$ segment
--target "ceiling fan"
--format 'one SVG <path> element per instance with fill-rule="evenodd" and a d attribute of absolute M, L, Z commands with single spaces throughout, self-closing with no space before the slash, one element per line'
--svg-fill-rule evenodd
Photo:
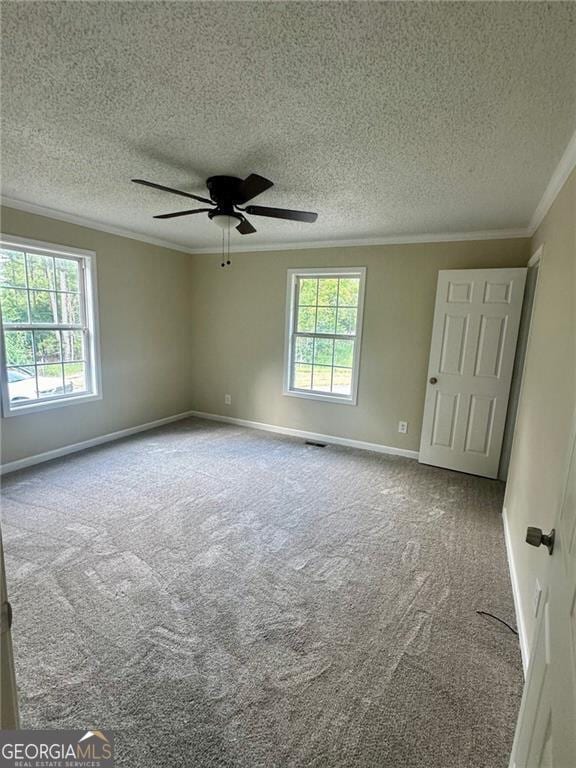
<path fill-rule="evenodd" d="M 317 220 L 318 213 L 253 205 L 243 206 L 252 199 L 273 186 L 273 182 L 257 174 L 251 174 L 245 179 L 229 176 L 215 176 L 208 178 L 206 184 L 210 195 L 210 199 L 141 179 L 131 179 L 134 183 L 186 197 L 214 207 L 208 208 L 198 208 L 153 216 L 157 219 L 168 219 L 202 213 L 208 213 L 208 217 L 222 229 L 229 230 L 233 227 L 242 235 L 255 233 L 256 229 L 248 220 L 244 214 L 313 223 Z"/>

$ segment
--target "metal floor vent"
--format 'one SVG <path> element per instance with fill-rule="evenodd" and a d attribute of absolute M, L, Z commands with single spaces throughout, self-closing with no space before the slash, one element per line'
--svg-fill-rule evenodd
<path fill-rule="evenodd" d="M 310 446 L 322 448 L 326 447 L 326 444 L 324 443 L 309 440 L 305 440 L 305 444 Z"/>

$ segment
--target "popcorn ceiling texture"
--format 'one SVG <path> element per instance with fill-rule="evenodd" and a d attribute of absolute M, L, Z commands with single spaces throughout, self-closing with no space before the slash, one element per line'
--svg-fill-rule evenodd
<path fill-rule="evenodd" d="M 135 175 L 200 193 L 208 175 L 262 173 L 276 183 L 257 203 L 317 210 L 321 220 L 314 226 L 255 218 L 259 232 L 249 240 L 256 245 L 442 232 L 461 232 L 526 226 L 576 125 L 576 3 L 181 2 L 3 2 L 2 151 L 3 194 L 190 247 L 219 247 L 220 232 L 205 217 L 154 222 L 151 215 L 191 207 L 184 199 L 130 184 Z"/>
<path fill-rule="evenodd" d="M 112 728 L 120 767 L 148 768 L 506 768 L 523 684 L 517 637 L 498 622 L 475 614 L 481 608 L 512 622 L 514 612 L 501 525 L 502 483 L 422 465 L 412 460 L 334 447 L 312 448 L 299 440 L 193 419 L 6 477 L 3 490 L 3 530 L 23 728 Z"/>

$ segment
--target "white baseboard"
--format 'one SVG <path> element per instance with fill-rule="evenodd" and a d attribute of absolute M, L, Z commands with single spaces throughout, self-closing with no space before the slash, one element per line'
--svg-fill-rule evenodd
<path fill-rule="evenodd" d="M 508 563 L 510 574 L 517 624 L 520 648 L 521 652 L 524 674 L 525 678 L 529 662 L 529 646 L 526 628 L 524 623 L 520 595 L 517 573 L 513 550 L 507 511 L 507 507 L 503 507 L 502 516 Z"/>
<path fill-rule="evenodd" d="M 6 474 L 70 454 L 123 438 L 193 416 L 193 412 L 189 411 L 160 419 L 133 427 L 124 429 L 72 444 L 0 465 L 0 475 Z"/>
<path fill-rule="evenodd" d="M 314 441 L 388 454 L 397 455 L 409 458 L 418 459 L 419 454 L 417 451 L 387 446 L 378 443 L 374 443 L 314 432 L 307 431 L 271 424 L 198 411 L 191 411 L 190 415 L 209 420 L 233 424 L 253 429 L 277 433 Z"/>
<path fill-rule="evenodd" d="M 269 424 L 196 411 L 185 412 L 129 428 L 106 434 L 80 442 L 72 444 L 0 465 L 0 475 L 6 474 L 77 452 L 120 439 L 170 423 L 191 417 L 195 417 L 237 425 L 260 430 L 279 433 L 296 437 L 382 453 L 404 456 L 410 458 L 418 458 L 418 452 L 335 436 L 305 431 Z"/>

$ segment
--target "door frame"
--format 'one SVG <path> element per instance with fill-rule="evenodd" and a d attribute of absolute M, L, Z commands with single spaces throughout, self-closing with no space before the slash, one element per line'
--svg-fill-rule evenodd
<path fill-rule="evenodd" d="M 526 267 L 529 271 L 532 267 L 538 266 L 532 301 L 532 305 L 528 322 L 528 332 L 524 354 L 524 359 L 522 365 L 522 369 L 519 373 L 520 377 L 520 387 L 517 400 L 514 422 L 511 426 L 512 430 L 512 442 L 510 446 L 510 456 L 508 462 L 508 472 L 505 479 L 500 477 L 501 461 L 499 468 L 499 475 L 498 479 L 502 479 L 506 484 L 508 479 L 511 458 L 513 453 L 519 407 L 522 399 L 524 377 L 529 348 L 532 332 L 534 313 L 536 303 L 536 299 L 541 275 L 543 251 L 544 251 L 544 244 L 541 244 L 538 248 L 532 255 L 529 260 Z M 505 425 L 504 437 L 506 437 L 507 430 Z M 511 382 L 511 388 L 514 381 L 514 377 Z M 524 295 L 524 303 L 526 300 L 526 295 Z M 510 408 L 510 400 L 507 407 Z M 516 353 L 519 351 L 517 346 Z"/>
<path fill-rule="evenodd" d="M 538 272 L 534 289 L 534 294 L 529 323 L 525 354 L 521 374 L 520 390 L 518 396 L 518 406 L 522 401 L 522 397 L 524 389 L 525 375 L 527 362 L 533 334 L 533 323 L 537 296 L 542 274 L 544 250 L 544 242 L 537 249 L 530 258 L 527 264 L 527 270 L 538 265 Z M 517 409 L 513 432 L 513 437 L 511 449 L 511 457 L 514 453 L 516 437 L 516 428 L 518 417 L 518 409 Z"/>
<path fill-rule="evenodd" d="M 1 612 L 0 635 L 0 666 L 0 729 L 5 730 L 17 730 L 19 726 L 19 714 L 11 632 L 11 609 L 8 599 L 1 527 L 0 529 L 0 606 Z"/>
<path fill-rule="evenodd" d="M 510 480 L 517 439 L 516 429 L 525 386 L 525 375 L 533 336 L 534 320 L 538 291 L 541 281 L 544 259 L 545 243 L 542 243 L 531 256 L 527 264 L 527 269 L 538 264 L 539 268 L 534 292 L 534 296 L 529 325 L 525 356 L 522 368 L 520 388 L 518 396 L 518 406 L 515 419 L 510 457 L 510 464 L 504 496 L 502 514 L 506 549 L 516 617 L 519 635 L 519 639 L 524 677 L 526 678 L 530 657 L 530 648 L 528 635 L 521 607 L 520 589 L 517 577 L 517 571 L 511 539 L 511 534 L 508 516 L 508 508 Z"/>

